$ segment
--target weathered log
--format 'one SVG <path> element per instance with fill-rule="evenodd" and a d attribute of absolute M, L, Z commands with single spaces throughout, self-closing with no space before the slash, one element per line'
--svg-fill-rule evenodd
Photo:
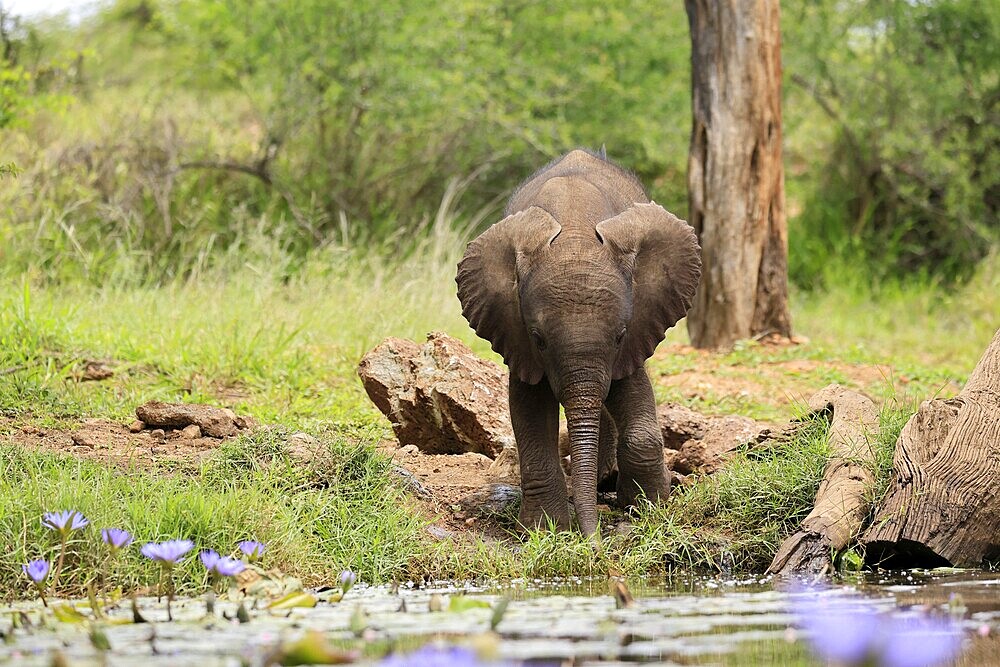
<path fill-rule="evenodd" d="M 869 563 L 892 567 L 950 565 L 958 567 L 977 567 L 1000 559 L 1000 397 L 1000 333 L 999 329 L 963 389 L 955 399 L 926 401 L 903 429 L 897 442 L 893 462 L 894 478 L 875 519 L 861 540 Z"/>
<path fill-rule="evenodd" d="M 875 457 L 868 438 L 878 430 L 879 409 L 871 399 L 833 383 L 817 393 L 808 402 L 813 411 L 832 411 L 830 434 L 831 455 L 824 472 L 824 478 L 817 493 L 813 510 L 803 522 L 801 528 L 782 543 L 768 569 L 768 573 L 805 572 L 821 572 L 831 564 L 831 554 L 846 547 L 862 528 L 869 509 L 867 493 L 873 484 L 872 467 Z"/>

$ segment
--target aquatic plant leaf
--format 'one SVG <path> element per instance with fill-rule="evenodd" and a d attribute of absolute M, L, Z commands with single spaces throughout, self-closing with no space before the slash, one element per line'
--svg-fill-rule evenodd
<path fill-rule="evenodd" d="M 278 660 L 279 664 L 286 666 L 323 664 L 321 665 L 338 664 L 346 664 L 354 662 L 357 656 L 352 653 L 343 652 L 331 646 L 323 633 L 315 630 L 309 630 L 299 639 L 282 647 Z"/>
<path fill-rule="evenodd" d="M 308 608 L 315 607 L 317 603 L 316 597 L 308 593 L 299 591 L 290 593 L 275 601 L 268 605 L 268 609 L 273 610 L 292 609 L 290 608 L 304 607 Z"/>
<path fill-rule="evenodd" d="M 92 645 L 99 651 L 107 651 L 111 650 L 111 645 L 107 635 L 101 627 L 93 626 L 89 633 L 89 638 Z"/>
<path fill-rule="evenodd" d="M 457 613 L 466 611 L 470 609 L 479 608 L 490 608 L 490 605 L 487 601 L 468 597 L 463 595 L 455 595 L 450 597 L 448 608 L 449 612 Z"/>
<path fill-rule="evenodd" d="M 58 621 L 64 623 L 82 623 L 88 621 L 87 616 L 71 605 L 67 604 L 59 604 L 52 607 L 53 614 Z"/>
<path fill-rule="evenodd" d="M 493 612 L 491 616 L 490 625 L 491 630 L 495 630 L 504 617 L 508 606 L 512 598 L 510 594 L 506 594 L 493 606 Z"/>

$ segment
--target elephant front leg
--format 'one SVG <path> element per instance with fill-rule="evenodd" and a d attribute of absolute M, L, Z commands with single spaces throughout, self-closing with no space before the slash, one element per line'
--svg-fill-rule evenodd
<path fill-rule="evenodd" d="M 523 498 L 518 522 L 527 528 L 544 527 L 551 521 L 561 530 L 568 530 L 570 526 L 566 481 L 560 464 L 558 446 L 558 421 L 559 405 L 546 381 L 531 386 L 511 376 L 509 385 L 510 415 L 518 451 Z"/>
<path fill-rule="evenodd" d="M 640 367 L 634 374 L 612 383 L 606 405 L 618 428 L 618 443 L 617 456 L 618 470 L 617 493 L 619 506 L 624 507 L 634 505 L 639 495 L 644 495 L 653 502 L 668 496 L 670 488 L 669 478 L 664 469 L 662 436 L 656 416 L 656 408 L 651 383 L 644 369 Z"/>

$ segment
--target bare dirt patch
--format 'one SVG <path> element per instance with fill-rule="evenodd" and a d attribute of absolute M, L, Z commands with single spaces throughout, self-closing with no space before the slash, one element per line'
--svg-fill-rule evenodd
<path fill-rule="evenodd" d="M 7 431 L 6 441 L 18 446 L 60 454 L 68 454 L 78 458 L 117 465 L 145 468 L 166 467 L 193 467 L 209 456 L 219 447 L 223 440 L 209 437 L 189 438 L 180 430 L 172 431 L 155 430 L 132 433 L 128 426 L 113 421 L 98 419 L 83 420 L 77 427 L 68 430 L 30 426 L 17 426 L 11 420 L 0 418 L 0 431 Z"/>

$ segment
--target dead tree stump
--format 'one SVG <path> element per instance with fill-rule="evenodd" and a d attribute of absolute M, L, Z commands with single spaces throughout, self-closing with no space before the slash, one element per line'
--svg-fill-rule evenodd
<path fill-rule="evenodd" d="M 890 567 L 934 566 L 977 567 L 1000 559 L 1000 333 L 999 329 L 963 389 L 955 399 L 925 401 L 903 429 L 897 442 L 893 462 L 894 477 L 876 518 L 861 540 L 869 562 Z"/>
<path fill-rule="evenodd" d="M 813 411 L 832 411 L 830 434 L 831 455 L 815 500 L 814 509 L 803 522 L 801 528 L 783 542 L 768 569 L 768 573 L 801 572 L 821 572 L 831 564 L 831 553 L 844 549 L 861 530 L 869 509 L 867 494 L 873 483 L 871 468 L 875 458 L 868 438 L 878 430 L 879 410 L 873 400 L 835 384 L 822 389 L 808 401 Z"/>

